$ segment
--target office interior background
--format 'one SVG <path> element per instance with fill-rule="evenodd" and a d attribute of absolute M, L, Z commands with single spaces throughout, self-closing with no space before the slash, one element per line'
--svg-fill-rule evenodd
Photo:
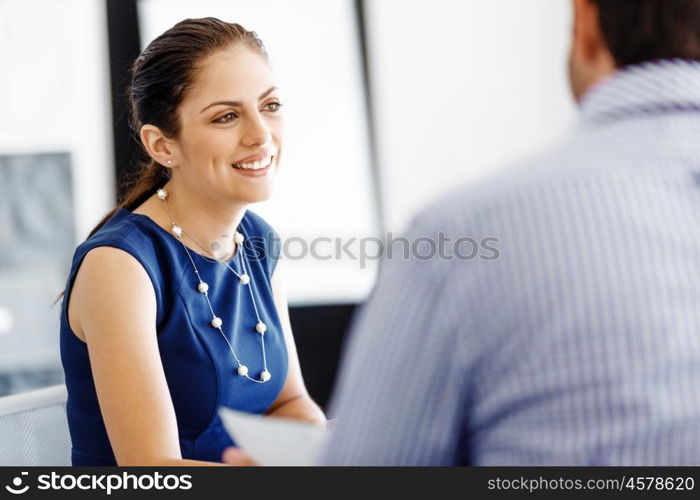
<path fill-rule="evenodd" d="M 63 382 L 58 342 L 60 305 L 51 305 L 65 285 L 74 249 L 118 199 L 118 181 L 133 164 L 136 148 L 129 135 L 123 91 L 129 64 L 152 39 L 183 18 L 212 16 L 238 23 L 257 32 L 266 45 L 281 88 L 286 116 L 285 156 L 273 199 L 250 208 L 265 217 L 284 239 L 332 238 L 345 242 L 352 238 L 398 236 L 416 211 L 459 184 L 478 181 L 558 140 L 573 126 L 575 110 L 566 79 L 566 61 L 571 18 L 568 2 L 560 0 L 285 0 L 0 0 L 0 397 Z M 325 406 L 352 311 L 368 297 L 376 278 L 378 263 L 349 258 L 316 259 L 287 258 L 290 312 L 305 379 L 312 397 Z M 290 245 L 287 250 L 293 257 L 302 251 Z"/>

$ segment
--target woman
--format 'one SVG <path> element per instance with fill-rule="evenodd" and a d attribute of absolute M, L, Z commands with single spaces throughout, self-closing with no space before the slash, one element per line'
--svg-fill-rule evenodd
<path fill-rule="evenodd" d="M 263 219 L 246 209 L 248 204 L 268 199 L 280 159 L 282 120 L 278 92 L 263 45 L 255 34 L 237 25 L 209 18 L 184 20 L 154 40 L 133 64 L 129 94 L 133 125 L 150 160 L 142 165 L 141 173 L 123 202 L 107 215 L 76 250 L 65 291 L 61 315 L 61 353 L 68 393 L 67 413 L 73 445 L 73 465 L 210 465 L 221 462 L 222 451 L 233 444 L 216 412 L 219 406 L 325 424 L 325 416 L 305 390 L 288 318 L 286 299 L 276 265 L 278 247 L 275 233 Z"/>

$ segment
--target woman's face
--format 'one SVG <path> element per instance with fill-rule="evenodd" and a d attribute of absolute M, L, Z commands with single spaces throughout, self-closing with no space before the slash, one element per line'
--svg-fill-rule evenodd
<path fill-rule="evenodd" d="M 194 86 L 189 90 L 179 109 L 181 132 L 174 144 L 178 180 L 200 195 L 222 202 L 253 203 L 269 198 L 278 165 L 283 123 L 278 92 L 272 71 L 266 59 L 242 44 L 212 54 L 201 63 Z"/>

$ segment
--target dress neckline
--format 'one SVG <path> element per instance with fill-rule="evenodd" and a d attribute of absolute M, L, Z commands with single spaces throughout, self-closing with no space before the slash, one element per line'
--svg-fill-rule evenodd
<path fill-rule="evenodd" d="M 123 207 L 119 207 L 119 212 L 121 212 L 128 216 L 131 216 L 136 218 L 155 228 L 170 239 L 179 246 L 184 245 L 181 241 L 154 221 L 153 219 L 146 215 L 132 212 Z M 205 256 L 188 246 L 187 247 L 191 255 L 203 262 L 211 264 L 222 264 L 227 263 L 231 266 L 238 256 L 239 251 L 237 249 L 231 258 L 225 261 L 216 261 L 211 257 Z M 245 218 L 245 214 L 241 221 L 242 222 Z"/>

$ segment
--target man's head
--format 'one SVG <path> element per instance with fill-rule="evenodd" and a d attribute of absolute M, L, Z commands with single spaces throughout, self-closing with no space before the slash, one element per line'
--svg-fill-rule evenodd
<path fill-rule="evenodd" d="M 577 102 L 590 87 L 603 80 L 622 67 L 652 60 L 676 58 L 700 60 L 700 0 L 573 0 L 574 22 L 569 61 L 570 84 Z"/>

